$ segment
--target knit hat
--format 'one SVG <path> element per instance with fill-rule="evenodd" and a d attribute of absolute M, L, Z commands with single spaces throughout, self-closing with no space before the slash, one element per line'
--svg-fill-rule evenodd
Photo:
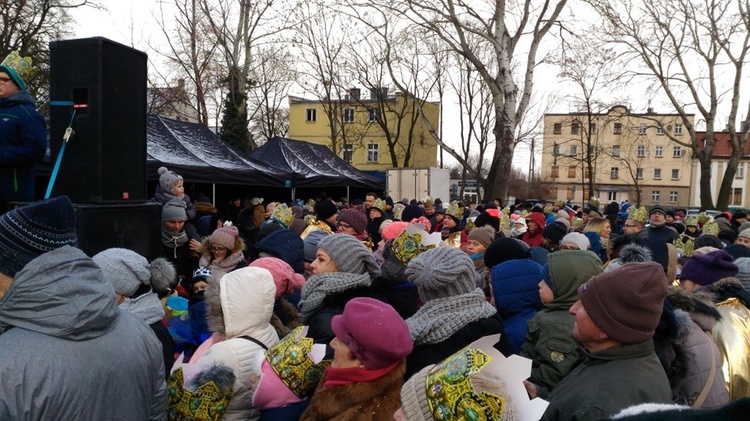
<path fill-rule="evenodd" d="M 316 259 L 318 247 L 319 242 L 325 237 L 331 235 L 327 232 L 323 230 L 316 230 L 309 233 L 303 241 L 304 251 L 304 260 L 307 262 L 312 262 Z"/>
<path fill-rule="evenodd" d="M 255 244 L 255 248 L 259 253 L 261 257 L 276 257 L 281 259 L 291 266 L 296 273 L 304 273 L 305 244 L 297 233 L 291 230 L 280 229 L 269 234 L 260 240 Z M 313 261 L 317 248 L 317 242 L 313 251 Z"/>
<path fill-rule="evenodd" d="M 721 249 L 729 254 L 736 263 L 737 258 L 746 257 L 750 257 L 750 247 L 740 244 L 733 244 Z"/>
<path fill-rule="evenodd" d="M 164 221 L 183 220 L 183 221 L 187 220 L 186 206 L 183 200 L 179 198 L 175 198 L 170 200 L 162 206 L 162 215 L 161 220 Z"/>
<path fill-rule="evenodd" d="M 567 232 L 567 228 L 561 223 L 556 221 L 545 226 L 542 232 L 543 237 L 553 244 L 560 244 L 560 243 Z"/>
<path fill-rule="evenodd" d="M 750 240 L 750 229 L 746 229 L 739 231 L 738 238 L 740 238 L 741 237 Z"/>
<path fill-rule="evenodd" d="M 483 226 L 471 230 L 468 236 L 469 241 L 473 240 L 478 242 L 486 248 L 494 241 L 496 232 L 495 229 L 490 226 Z"/>
<path fill-rule="evenodd" d="M 343 222 L 349 225 L 354 228 L 357 234 L 361 234 L 366 231 L 367 227 L 367 218 L 364 213 L 356 209 L 345 209 L 339 216 L 338 221 L 339 223 Z"/>
<path fill-rule="evenodd" d="M 324 250 L 331 258 L 336 265 L 340 272 L 360 274 L 369 273 L 372 279 L 380 276 L 380 269 L 373 257 L 372 252 L 365 247 L 359 240 L 352 236 L 345 234 L 334 234 L 325 237 L 318 242 L 318 248 Z"/>
<path fill-rule="evenodd" d="M 649 213 L 649 216 L 654 213 L 659 212 L 666 216 L 666 212 L 664 208 L 658 205 L 652 207 Z"/>
<path fill-rule="evenodd" d="M 569 220 L 570 218 L 570 214 L 566 211 L 562 209 L 561 209 L 556 212 L 556 217 L 559 221 L 559 219 L 564 219 Z"/>
<path fill-rule="evenodd" d="M 435 299 L 450 297 L 468 293 L 476 289 L 478 284 L 477 280 L 479 276 L 472 261 L 466 253 L 457 248 L 451 247 L 438 247 L 422 253 L 410 260 L 405 271 L 406 277 L 417 286 L 419 295 L 423 302 Z"/>
<path fill-rule="evenodd" d="M 276 286 L 276 293 L 275 298 L 278 299 L 301 289 L 304 284 L 305 280 L 304 276 L 295 272 L 289 264 L 279 258 L 271 257 L 263 257 L 255 260 L 248 265 L 250 267 L 258 267 L 263 268 L 269 271 L 273 277 L 274 282 Z"/>
<path fill-rule="evenodd" d="M 163 258 L 156 258 L 150 264 L 146 258 L 131 250 L 122 248 L 109 248 L 95 255 L 92 259 L 102 270 L 105 279 L 113 285 L 115 292 L 125 297 L 134 297 L 143 286 L 143 292 L 148 292 L 149 286 L 157 293 L 166 293 L 177 278 L 174 266 L 167 260 Z"/>
<path fill-rule="evenodd" d="M 225 226 L 217 229 L 210 235 L 209 240 L 209 244 L 217 244 L 222 246 L 226 248 L 230 253 L 235 248 L 236 240 L 238 233 L 238 229 L 234 226 Z"/>
<path fill-rule="evenodd" d="M 0 71 L 7 73 L 17 87 L 22 90 L 26 90 L 26 85 L 23 79 L 25 77 L 30 77 L 33 71 L 32 61 L 31 57 L 21 57 L 18 51 L 12 51 L 0 64 Z"/>
<path fill-rule="evenodd" d="M 689 280 L 699 285 L 705 286 L 710 285 L 722 278 L 731 277 L 735 277 L 739 269 L 734 263 L 732 257 L 722 249 L 705 254 L 694 254 L 683 268 L 680 275 L 680 280 Z"/>
<path fill-rule="evenodd" d="M 383 229 L 382 236 L 383 240 L 387 241 L 397 237 L 404 231 L 409 224 L 406 222 L 397 221 L 390 224 Z"/>
<path fill-rule="evenodd" d="M 159 175 L 159 185 L 163 191 L 174 194 L 174 187 L 175 183 L 179 180 L 183 180 L 183 177 L 179 175 L 172 171 L 170 171 L 165 167 L 161 166 L 163 167 L 159 167 L 157 171 Z"/>
<path fill-rule="evenodd" d="M 736 258 L 734 262 L 738 268 L 738 272 L 736 276 L 742 283 L 746 290 L 750 291 L 750 258 L 740 257 L 742 258 Z"/>
<path fill-rule="evenodd" d="M 67 245 L 76 246 L 77 242 L 76 229 L 76 217 L 73 205 L 67 195 L 40 201 L 8 211 L 0 217 L 0 272 L 12 278 L 32 260 L 45 253 Z"/>
<path fill-rule="evenodd" d="M 576 232 L 572 232 L 565 235 L 559 244 L 561 246 L 565 244 L 572 244 L 576 246 L 580 250 L 588 250 L 590 246 L 590 242 L 588 238 L 584 235 L 580 233 Z"/>
<path fill-rule="evenodd" d="M 345 344 L 364 367 L 371 370 L 384 368 L 407 357 L 413 349 L 413 345 L 407 324 L 394 308 L 387 304 L 376 299 L 364 297 L 359 297 L 351 300 L 347 303 L 342 314 L 334 316 L 331 322 L 331 328 L 337 338 Z"/>
<path fill-rule="evenodd" d="M 501 237 L 492 242 L 485 252 L 484 257 L 485 266 L 491 268 L 499 264 L 509 260 L 520 259 L 525 259 L 529 258 L 528 249 L 528 245 L 519 240 L 516 239 Z"/>
<path fill-rule="evenodd" d="M 414 219 L 418 218 L 425 215 L 423 209 L 416 205 L 408 205 L 403 209 L 401 216 L 401 220 L 405 222 L 410 222 Z"/>
<path fill-rule="evenodd" d="M 595 276 L 585 284 L 581 285 L 578 290 L 579 297 L 586 312 L 593 322 L 611 338 L 624 344 L 642 343 L 651 339 L 660 320 L 664 299 L 667 293 L 667 281 L 662 266 L 654 262 L 645 262 L 641 263 L 628 263 L 619 268 Z"/>
<path fill-rule="evenodd" d="M 325 221 L 338 212 L 338 209 L 335 204 L 331 199 L 327 199 L 320 202 L 315 205 L 314 212 L 316 216 L 318 221 Z"/>

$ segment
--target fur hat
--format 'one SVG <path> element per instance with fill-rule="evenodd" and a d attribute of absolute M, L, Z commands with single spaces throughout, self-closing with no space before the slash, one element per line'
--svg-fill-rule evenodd
<path fill-rule="evenodd" d="M 517 239 L 501 237 L 492 242 L 485 252 L 484 257 L 485 266 L 489 268 L 509 260 L 518 259 L 529 259 L 529 249 L 527 244 Z M 519 220 L 523 220 L 521 217 Z"/>
<path fill-rule="evenodd" d="M 722 249 L 705 254 L 694 254 L 683 268 L 680 275 L 680 280 L 689 280 L 699 285 L 705 286 L 710 285 L 723 278 L 734 277 L 737 275 L 739 269 L 734 263 L 732 257 Z"/>
<path fill-rule="evenodd" d="M 586 312 L 593 322 L 611 338 L 623 344 L 641 343 L 651 339 L 660 320 L 664 299 L 667 294 L 667 281 L 662 266 L 654 262 L 628 263 L 619 268 L 593 277 L 578 289 L 579 298 Z"/>
<path fill-rule="evenodd" d="M 339 211 L 334 202 L 330 199 L 325 199 L 315 205 L 314 212 L 316 216 L 318 221 L 324 221 L 330 218 Z"/>
<path fill-rule="evenodd" d="M 122 248 L 111 248 L 98 253 L 92 258 L 102 270 L 105 279 L 113 285 L 115 292 L 125 297 L 133 297 L 149 291 L 149 287 L 158 293 L 166 293 L 177 279 L 175 267 L 167 260 L 163 258 L 156 258 L 150 264 L 146 258 L 131 250 Z M 141 293 L 136 295 L 137 291 Z"/>
<path fill-rule="evenodd" d="M 576 246 L 580 250 L 588 250 L 590 246 L 590 242 L 588 238 L 584 235 L 580 233 L 576 232 L 572 232 L 565 235 L 560 242 L 560 246 L 567 244 L 572 244 Z"/>
<path fill-rule="evenodd" d="M 0 72 L 5 72 L 12 80 L 15 85 L 21 90 L 26 90 L 26 85 L 23 79 L 30 77 L 34 70 L 31 57 L 22 57 L 17 50 L 10 53 L 0 64 Z"/>
<path fill-rule="evenodd" d="M 161 220 L 164 221 L 183 220 L 183 221 L 187 220 L 186 206 L 183 200 L 179 198 L 175 198 L 170 200 L 162 206 L 162 213 Z"/>
<path fill-rule="evenodd" d="M 77 242 L 76 229 L 76 217 L 73 205 L 67 195 L 40 201 L 8 211 L 0 217 L 0 272 L 12 278 L 32 260 L 45 253 L 67 245 L 76 246 Z"/>
<path fill-rule="evenodd" d="M 407 357 L 413 349 L 413 345 L 407 324 L 394 308 L 379 300 L 366 297 L 359 297 L 351 300 L 347 303 L 342 314 L 334 316 L 331 322 L 331 328 L 337 338 L 345 344 L 364 367 L 371 370 L 384 368 Z"/>
<path fill-rule="evenodd" d="M 318 248 L 323 250 L 328 253 L 340 272 L 360 274 L 368 273 L 373 279 L 380 276 L 380 269 L 373 257 L 372 252 L 365 247 L 361 241 L 350 235 L 344 234 L 334 234 L 322 238 L 318 243 Z"/>
<path fill-rule="evenodd" d="M 184 178 L 172 171 L 169 171 L 167 168 L 162 166 L 163 167 L 159 167 L 157 171 L 159 176 L 159 185 L 163 191 L 174 195 L 174 186 L 176 182 Z"/>
<path fill-rule="evenodd" d="M 229 225 L 231 226 L 225 226 L 217 229 L 210 235 L 209 240 L 209 244 L 217 244 L 226 248 L 230 254 L 235 247 L 238 233 L 237 227 Z"/>
<path fill-rule="evenodd" d="M 563 223 L 555 221 L 545 226 L 542 232 L 544 238 L 550 242 L 554 244 L 560 244 L 567 232 L 567 228 Z"/>
<path fill-rule="evenodd" d="M 364 213 L 356 209 L 345 209 L 339 216 L 338 221 L 339 223 L 343 222 L 349 225 L 354 228 L 357 234 L 361 234 L 365 232 L 367 228 L 367 218 Z"/>
<path fill-rule="evenodd" d="M 472 261 L 466 253 L 457 248 L 447 247 L 439 247 L 423 252 L 409 261 L 405 274 L 409 280 L 416 285 L 420 298 L 425 302 L 435 299 L 455 296 L 468 293 L 477 288 L 479 276 Z"/>
<path fill-rule="evenodd" d="M 275 298 L 278 299 L 284 296 L 300 290 L 304 284 L 305 280 L 304 276 L 295 272 L 289 264 L 279 258 L 271 257 L 263 257 L 255 260 L 247 266 L 264 268 L 269 271 L 273 277 L 274 282 L 276 286 L 276 293 Z"/>

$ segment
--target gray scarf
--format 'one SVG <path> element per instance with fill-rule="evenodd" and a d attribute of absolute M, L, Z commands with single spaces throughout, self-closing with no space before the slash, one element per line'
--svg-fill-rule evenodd
<path fill-rule="evenodd" d="M 308 324 L 311 318 L 323 305 L 325 298 L 331 295 L 360 287 L 371 287 L 371 279 L 369 274 L 359 274 L 339 272 L 332 272 L 312 276 L 305 283 L 301 291 L 301 299 L 299 303 L 300 315 L 303 323 Z"/>
<path fill-rule="evenodd" d="M 478 288 L 468 293 L 444 298 L 433 299 L 427 302 L 411 317 L 406 320 L 414 346 L 425 344 L 435 344 L 443 341 L 471 322 L 490 317 L 497 313 L 497 309 L 486 301 L 483 291 Z"/>
<path fill-rule="evenodd" d="M 183 229 L 177 236 L 170 231 L 163 227 L 162 228 L 162 243 L 168 247 L 173 249 L 174 258 L 177 258 L 177 248 L 178 248 L 188 242 L 188 237 Z"/>

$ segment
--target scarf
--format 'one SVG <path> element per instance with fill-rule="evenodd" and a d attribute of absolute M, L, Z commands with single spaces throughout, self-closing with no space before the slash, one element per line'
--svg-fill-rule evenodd
<path fill-rule="evenodd" d="M 184 230 L 179 233 L 175 235 L 170 231 L 163 227 L 162 228 L 162 243 L 166 246 L 173 249 L 174 256 L 173 256 L 176 260 L 177 256 L 177 249 L 186 243 L 187 243 L 188 239 L 186 232 Z"/>
<path fill-rule="evenodd" d="M 472 322 L 493 316 L 497 312 L 496 308 L 486 301 L 483 291 L 478 288 L 468 293 L 444 298 L 435 299 L 427 302 L 411 317 L 406 320 L 414 346 L 439 343 L 447 339 L 463 327 Z"/>
<path fill-rule="evenodd" d="M 519 229 L 515 228 L 515 225 L 512 229 L 511 227 L 510 233 L 513 238 L 517 238 L 522 236 L 527 230 L 527 227 L 524 226 L 523 228 Z"/>
<path fill-rule="evenodd" d="M 301 318 L 304 324 L 308 324 L 313 315 L 322 307 L 326 297 L 335 294 L 360 287 L 371 287 L 371 279 L 369 273 L 359 274 L 339 272 L 332 272 L 312 276 L 305 283 L 301 291 L 301 299 L 299 303 Z"/>
<path fill-rule="evenodd" d="M 238 265 L 244 258 L 242 251 L 238 251 L 218 261 L 213 259 L 212 254 L 203 254 L 200 259 L 199 265 L 203 267 L 207 267 L 212 270 L 222 270 L 225 272 L 229 271 Z"/>
<path fill-rule="evenodd" d="M 388 366 L 378 369 L 369 369 L 357 367 L 349 368 L 338 368 L 326 367 L 326 376 L 323 387 L 327 387 L 347 385 L 355 383 L 362 383 L 374 381 L 386 375 L 396 368 L 400 362 L 400 360 Z"/>

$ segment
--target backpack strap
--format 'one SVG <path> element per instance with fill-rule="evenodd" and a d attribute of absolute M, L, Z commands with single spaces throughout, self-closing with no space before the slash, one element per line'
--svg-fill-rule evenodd
<path fill-rule="evenodd" d="M 267 351 L 269 349 L 268 348 L 265 344 L 258 340 L 248 335 L 243 335 L 245 336 L 240 336 L 239 338 L 245 339 L 255 343 L 256 344 L 262 348 Z"/>

